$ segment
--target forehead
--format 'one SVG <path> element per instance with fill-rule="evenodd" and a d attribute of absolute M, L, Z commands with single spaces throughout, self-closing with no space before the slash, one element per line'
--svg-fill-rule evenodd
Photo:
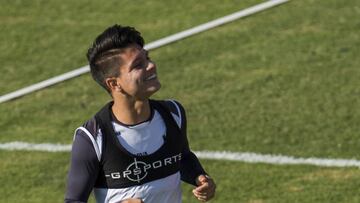
<path fill-rule="evenodd" d="M 123 48 L 120 54 L 121 58 L 126 61 L 129 60 L 133 60 L 140 54 L 145 50 L 140 46 L 136 44 L 132 44 L 128 46 L 124 48 Z"/>

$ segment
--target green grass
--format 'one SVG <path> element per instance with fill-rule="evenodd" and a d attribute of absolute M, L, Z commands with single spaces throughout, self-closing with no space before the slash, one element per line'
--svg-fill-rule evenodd
<path fill-rule="evenodd" d="M 0 177 L 1 185 L 1 195 L 0 202 L 60 202 L 64 195 L 65 182 L 66 178 L 66 172 L 68 168 L 69 160 L 69 153 L 58 153 L 26 152 L 4 152 L 3 150 L 0 154 L 1 160 L 0 169 L 1 173 Z"/>
<path fill-rule="evenodd" d="M 193 150 L 213 150 L 246 151 L 307 157 L 352 158 L 360 159 L 358 151 L 360 144 L 360 82 L 359 33 L 360 23 L 356 17 L 360 14 L 360 4 L 357 0 L 339 1 L 294 0 L 289 3 L 152 51 L 150 56 L 157 62 L 162 88 L 155 98 L 176 98 L 187 108 L 188 124 L 188 134 Z M 85 52 L 94 37 L 106 27 L 115 23 L 128 24 L 138 28 L 149 42 L 261 2 L 260 0 L 233 1 L 185 1 L 174 3 L 167 1 L 110 1 L 103 2 L 69 1 L 1 1 L 0 14 L 0 39 L 0 60 L 1 66 L 0 95 L 79 67 L 86 65 Z M 327 168 L 308 166 L 279 166 L 220 161 L 203 161 L 205 167 L 218 183 L 218 194 L 213 202 L 247 202 L 251 203 L 274 202 L 359 202 L 360 173 L 357 169 Z M 0 142 L 21 141 L 34 142 L 71 143 L 73 130 L 96 112 L 110 98 L 87 74 L 74 79 L 4 104 L 0 104 Z M 8 152 L 0 151 L 0 202 L 61 202 L 64 195 L 65 182 L 69 159 L 69 153 Z M 192 196 L 190 186 L 184 186 L 184 202 L 196 202 Z"/>
<path fill-rule="evenodd" d="M 358 169 L 321 168 L 310 166 L 271 166 L 263 164 L 248 164 L 232 162 L 218 161 L 204 161 L 204 163 L 217 181 L 218 185 L 217 195 L 213 202 L 225 202 L 274 203 L 282 203 L 295 202 L 299 203 L 308 202 L 358 202 L 360 198 L 357 190 L 351 187 L 360 185 L 360 173 Z M 186 195 L 183 202 L 197 202 L 193 196 Z M 184 189 L 184 194 L 190 194 L 192 189 L 187 185 Z M 350 180 L 353 184 L 348 184 Z"/>
<path fill-rule="evenodd" d="M 218 188 L 218 192 L 213 202 L 255 202 L 257 203 L 268 202 L 278 203 L 283 202 L 341 202 L 345 203 L 350 202 L 358 202 L 360 199 L 357 189 L 352 188 L 360 186 L 360 171 L 357 169 L 322 168 L 311 166 L 271 166 L 263 164 L 246 164 L 237 162 L 215 161 L 202 161 L 217 182 Z M 65 185 L 65 180 L 69 162 L 67 153 L 60 153 L 56 154 L 52 153 L 30 152 L 2 152 L 0 155 L 2 162 L 0 169 L 2 173 L 0 177 L 0 181 L 8 185 L 2 184 L 1 189 L 1 202 L 61 202 Z M 183 189 L 184 197 L 184 202 L 198 202 L 191 194 L 192 186 L 184 185 Z"/>

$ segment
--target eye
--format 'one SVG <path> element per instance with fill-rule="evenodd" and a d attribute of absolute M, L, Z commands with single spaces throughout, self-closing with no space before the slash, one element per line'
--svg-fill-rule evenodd
<path fill-rule="evenodd" d="M 141 69 L 143 67 L 142 63 L 137 64 L 134 68 L 137 69 Z"/>
<path fill-rule="evenodd" d="M 142 62 L 137 63 L 134 67 L 134 69 L 141 69 L 146 68 L 147 65 L 146 64 L 143 60 Z"/>

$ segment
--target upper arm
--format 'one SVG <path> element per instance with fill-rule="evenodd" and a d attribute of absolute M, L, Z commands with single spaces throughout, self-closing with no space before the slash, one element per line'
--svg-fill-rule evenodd
<path fill-rule="evenodd" d="M 68 174 L 68 178 L 66 191 L 65 202 L 87 202 L 89 196 L 93 188 L 99 172 L 99 161 L 92 142 L 85 132 L 81 130 L 76 131 L 72 147 L 71 158 L 71 163 L 70 168 Z"/>
<path fill-rule="evenodd" d="M 173 112 L 177 107 L 178 115 L 181 119 L 181 133 L 184 137 L 184 147 L 182 153 L 183 153 L 181 163 L 180 174 L 181 172 L 181 179 L 186 182 L 191 184 L 196 185 L 196 178 L 201 174 L 206 174 L 206 173 L 197 157 L 196 156 L 190 149 L 187 137 L 186 129 L 187 127 L 187 123 L 185 110 L 183 106 L 178 102 L 174 100 L 170 100 L 173 104 L 173 107 L 169 110 Z"/>

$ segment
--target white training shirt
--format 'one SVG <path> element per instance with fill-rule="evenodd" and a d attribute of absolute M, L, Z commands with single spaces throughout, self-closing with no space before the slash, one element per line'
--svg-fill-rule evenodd
<path fill-rule="evenodd" d="M 142 185 L 118 189 L 94 188 L 94 194 L 97 202 L 112 203 L 120 202 L 120 201 L 131 198 L 139 198 L 146 203 L 163 203 L 167 202 L 172 203 L 182 203 L 181 194 L 181 188 L 180 171 L 167 177 L 146 183 Z M 166 129 L 165 123 L 159 113 L 155 110 L 151 119 L 145 122 L 132 126 L 127 126 L 116 122 L 112 122 L 114 130 L 120 143 L 128 152 L 138 155 L 148 155 L 153 153 L 161 147 L 164 142 L 163 136 L 165 135 Z M 101 147 L 102 145 L 102 136 L 100 130 L 96 140 L 92 139 L 95 150 L 99 159 L 100 159 L 102 151 Z M 172 113 L 174 119 L 179 127 L 181 126 L 181 118 Z M 89 133 L 86 129 L 81 127 L 80 129 L 86 132 L 90 137 Z M 181 115 L 180 110 L 177 115 Z"/>

